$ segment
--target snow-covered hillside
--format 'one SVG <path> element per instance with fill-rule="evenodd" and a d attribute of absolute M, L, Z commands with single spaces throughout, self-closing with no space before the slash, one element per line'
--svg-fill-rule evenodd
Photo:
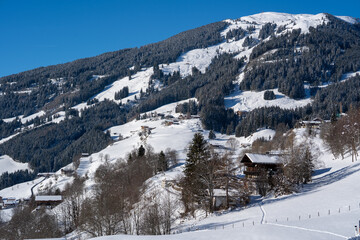
<path fill-rule="evenodd" d="M 334 158 L 327 150 L 319 136 L 309 136 L 304 128 L 295 130 L 297 142 L 311 142 L 314 152 L 320 153 L 318 168 L 315 172 L 311 183 L 307 184 L 297 193 L 276 198 L 272 196 L 262 198 L 254 198 L 251 204 L 244 208 L 216 213 L 208 217 L 201 215 L 194 219 L 186 221 L 179 225 L 174 227 L 173 231 L 180 234 L 165 236 L 114 236 L 95 238 L 100 240 L 113 239 L 135 239 L 142 240 L 149 239 L 153 240 L 162 239 L 221 239 L 225 236 L 230 239 L 242 238 L 247 239 L 288 239 L 289 235 L 293 239 L 347 239 L 354 235 L 354 225 L 358 224 L 360 209 L 360 194 L 357 190 L 360 179 L 360 162 L 351 162 L 351 156 L 347 157 L 343 160 Z M 152 181 L 159 184 L 166 176 L 155 176 Z M 157 191 L 161 190 L 162 186 L 158 186 Z M 154 184 L 151 184 L 152 188 L 154 189 Z"/>
<path fill-rule="evenodd" d="M 6 155 L 2 155 L 4 156 L 0 156 L 0 175 L 5 172 L 11 173 L 16 171 L 19 170 L 24 170 L 29 169 L 28 164 L 29 163 L 22 163 L 14 161 L 12 158 Z"/>
<path fill-rule="evenodd" d="M 213 58 L 224 53 L 235 53 L 237 58 L 245 57 L 248 60 L 253 49 L 262 41 L 268 41 L 259 39 L 259 34 L 262 27 L 267 23 L 273 23 L 277 25 L 276 35 L 282 34 L 295 29 L 301 29 L 301 33 L 308 33 L 310 27 L 314 27 L 329 22 L 326 14 L 322 13 L 314 15 L 310 14 L 293 14 L 270 12 L 265 12 L 247 16 L 232 20 L 230 19 L 224 20 L 229 26 L 220 33 L 224 38 L 229 31 L 240 28 L 245 29 L 253 26 L 254 30 L 246 35 L 255 39 L 257 43 L 248 47 L 243 47 L 244 38 L 238 40 L 230 39 L 219 44 L 205 48 L 194 49 L 182 54 L 175 62 L 167 64 L 163 62 L 159 64 L 160 68 L 165 74 L 169 74 L 179 70 L 182 77 L 186 77 L 192 73 L 192 68 L 195 67 L 203 73 L 211 63 Z M 110 85 L 105 87 L 105 89 L 91 98 L 101 101 L 107 99 L 112 101 L 125 103 L 129 101 L 133 101 L 135 97 L 139 98 L 141 90 L 144 91 L 148 88 L 151 75 L 153 74 L 153 67 L 145 68 L 130 77 L 121 78 Z M 286 109 L 300 107 L 305 105 L 311 102 L 309 98 L 298 100 L 290 99 L 282 94 L 276 93 L 278 99 L 271 101 L 261 101 L 262 92 L 246 92 L 236 91 L 225 99 L 227 107 L 231 107 L 236 110 L 249 111 L 257 107 L 268 106 L 279 106 Z M 121 100 L 115 100 L 114 94 L 126 86 L 129 87 L 129 96 Z M 40 111 L 28 117 L 18 116 L 23 123 L 36 117 L 45 115 L 45 111 Z M 356 18 L 340 16 L 338 18 L 350 23 L 356 23 Z M 93 106 L 88 105 L 84 102 L 73 107 L 75 109 L 79 110 Z M 161 85 L 155 81 L 154 88 L 161 90 Z M 63 115 L 59 118 L 51 120 L 57 123 L 63 120 Z M 241 82 L 244 73 L 241 73 L 237 82 Z M 15 118 L 2 119 L 6 122 L 13 121 Z M 104 77 L 95 75 L 92 80 Z M 278 32 L 277 29 L 282 29 Z"/>
<path fill-rule="evenodd" d="M 250 34 L 248 36 L 258 39 L 260 28 L 267 23 L 275 23 L 278 27 L 285 26 L 283 32 L 290 31 L 294 29 L 301 29 L 302 33 L 308 33 L 308 29 L 311 27 L 315 27 L 328 21 L 328 20 L 325 14 L 310 15 L 311 14 L 291 14 L 268 12 L 262 13 L 240 18 L 235 20 L 225 20 L 229 25 L 221 34 L 226 37 L 227 32 L 231 30 L 241 28 L 246 29 L 251 26 L 255 26 L 255 30 Z M 224 42 L 220 44 L 202 49 L 195 49 L 181 55 L 175 63 L 171 63 L 168 65 L 162 64 L 162 70 L 166 73 L 171 73 L 178 70 L 183 77 L 191 74 L 191 69 L 194 67 L 198 68 L 201 72 L 204 72 L 211 62 L 213 58 L 222 53 L 238 53 L 237 58 L 245 57 L 249 57 L 252 49 L 255 45 L 251 47 L 244 47 L 242 46 L 245 39 L 244 38 L 237 41 Z"/>
<path fill-rule="evenodd" d="M 294 100 L 283 94 L 278 91 L 278 89 L 271 89 L 274 93 L 277 99 L 271 100 L 264 100 L 264 91 L 258 91 L 260 92 L 252 91 L 245 91 L 237 90 L 233 93 L 225 98 L 225 107 L 234 109 L 234 111 L 251 111 L 257 108 L 263 107 L 278 106 L 284 109 L 294 109 L 298 107 L 303 107 L 311 103 L 310 97 L 304 99 L 298 100 Z"/>
<path fill-rule="evenodd" d="M 353 235 L 354 227 L 357 223 L 360 210 L 360 194 L 357 190 L 357 185 L 360 180 L 360 164 L 351 162 L 351 156 L 343 160 L 334 159 L 318 135 L 309 137 L 306 129 L 296 129 L 296 142 L 309 142 L 313 147 L 313 151 L 320 154 L 318 169 L 314 175 L 313 182 L 303 186 L 302 192 L 277 198 L 270 196 L 262 199 L 255 197 L 249 206 L 231 211 L 216 213 L 206 218 L 200 214 L 197 218 L 175 223 L 173 227 L 173 232 L 187 232 L 168 236 L 117 236 L 103 237 L 97 239 L 198 239 L 222 239 L 225 233 L 228 238 L 261 239 L 283 239 L 290 235 L 295 239 L 345 239 Z M 202 132 L 207 140 L 208 132 L 202 129 L 199 119 L 180 120 L 179 125 L 166 126 L 162 124 L 165 120 L 156 117 L 143 120 L 133 121 L 123 125 L 110 128 L 111 136 L 117 140 L 120 133 L 124 139 L 117 141 L 103 150 L 88 157 L 82 158 L 77 172 L 81 177 L 86 175 L 90 178 L 85 182 L 89 193 L 94 183 L 93 175 L 99 165 L 104 163 L 105 154 L 109 156 L 109 161 L 113 162 L 120 158 L 124 158 L 129 151 L 145 143 L 153 146 L 156 151 L 164 150 L 169 147 L 175 149 L 179 155 L 180 165 L 162 174 L 157 175 L 148 180 L 148 193 L 169 191 L 161 185 L 164 180 L 176 179 L 181 174 L 186 153 L 185 148 L 191 140 L 195 132 Z M 0 191 L 0 195 L 22 197 L 29 197 L 31 185 L 44 179 L 39 179 L 34 182 L 25 183 Z M 46 179 L 36 187 L 35 191 L 51 187 L 63 189 L 66 182 L 71 182 L 72 178 L 63 177 L 59 175 Z M 237 138 L 240 146 L 249 144 L 259 137 L 272 138 L 274 131 L 267 129 L 263 129 L 248 138 Z M 227 147 L 226 142 L 231 136 L 217 134 L 217 139 L 209 141 L 212 144 Z M 156 110 L 157 113 L 164 113 L 173 114 L 177 103 L 164 106 Z M 146 126 L 152 129 L 150 135 L 145 139 L 141 140 L 138 134 L 141 130 L 141 126 Z M 239 151 L 243 148 L 239 147 Z"/>

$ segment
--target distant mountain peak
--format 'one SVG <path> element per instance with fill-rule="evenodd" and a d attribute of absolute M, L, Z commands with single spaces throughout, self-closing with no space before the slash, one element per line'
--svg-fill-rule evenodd
<path fill-rule="evenodd" d="M 224 20 L 230 24 L 240 22 L 244 23 L 263 25 L 267 23 L 275 23 L 278 27 L 282 26 L 289 30 L 297 29 L 301 29 L 301 33 L 308 33 L 310 27 L 316 27 L 329 21 L 328 14 L 324 13 L 312 14 L 294 14 L 275 12 L 264 12 L 260 13 L 247 16 L 244 16 L 234 20 Z M 358 22 L 355 18 L 347 16 L 334 16 L 344 21 L 349 23 L 354 24 Z"/>

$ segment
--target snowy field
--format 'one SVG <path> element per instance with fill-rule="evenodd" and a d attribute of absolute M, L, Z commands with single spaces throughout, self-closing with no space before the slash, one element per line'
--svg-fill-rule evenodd
<path fill-rule="evenodd" d="M 233 93 L 225 98 L 225 107 L 234 109 L 234 111 L 251 111 L 257 108 L 265 107 L 278 106 L 284 109 L 294 109 L 298 107 L 303 107 L 311 103 L 311 99 L 307 98 L 299 100 L 295 100 L 279 92 L 278 89 L 271 89 L 274 93 L 277 99 L 271 100 L 264 100 L 264 91 L 244 91 L 238 90 Z"/>
<path fill-rule="evenodd" d="M 0 156 L 0 175 L 5 172 L 12 173 L 18 170 L 24 170 L 29 169 L 28 164 L 29 163 L 23 163 L 15 161 L 10 157 L 7 155 L 2 155 L 4 156 Z"/>
<path fill-rule="evenodd" d="M 31 188 L 35 185 L 39 183 L 45 179 L 42 177 L 40 178 L 38 178 L 32 181 L 22 183 L 14 185 L 15 186 L 10 187 L 0 190 L 0 196 L 8 198 L 11 197 L 15 197 L 16 199 L 20 199 L 27 198 L 31 197 Z"/>

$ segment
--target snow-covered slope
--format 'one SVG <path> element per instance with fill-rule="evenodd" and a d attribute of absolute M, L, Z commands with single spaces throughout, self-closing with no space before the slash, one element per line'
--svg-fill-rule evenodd
<path fill-rule="evenodd" d="M 106 99 L 115 101 L 115 100 L 114 96 L 116 92 L 120 91 L 122 88 L 127 87 L 129 88 L 129 96 L 121 100 L 124 104 L 125 103 L 129 100 L 134 100 L 135 96 L 140 97 L 140 92 L 141 88 L 144 91 L 148 88 L 151 75 L 153 74 L 153 68 L 151 67 L 152 68 L 143 69 L 135 74 L 131 76 L 130 80 L 129 77 L 125 77 L 116 81 L 110 85 L 104 88 L 106 89 L 94 97 L 100 101 L 102 101 Z"/>
<path fill-rule="evenodd" d="M 258 91 L 260 92 L 252 91 L 244 91 L 238 90 L 233 93 L 225 98 L 225 107 L 234 109 L 234 111 L 251 111 L 257 108 L 263 107 L 278 106 L 284 109 L 294 109 L 298 107 L 303 107 L 311 103 L 311 99 L 309 97 L 304 99 L 298 100 L 294 100 L 283 94 L 278 91 L 278 89 L 271 89 L 274 93 L 277 99 L 271 100 L 264 100 L 264 91 Z"/>
<path fill-rule="evenodd" d="M 345 239 L 353 235 L 354 227 L 357 223 L 360 212 L 359 204 L 360 194 L 357 190 L 357 185 L 360 180 L 360 166 L 359 162 L 351 163 L 351 156 L 343 160 L 333 158 L 319 137 L 309 136 L 304 128 L 295 130 L 297 142 L 309 142 L 313 147 L 313 151 L 319 152 L 322 164 L 318 164 L 319 169 L 315 172 L 313 182 L 304 186 L 301 192 L 296 194 L 275 198 L 271 196 L 263 199 L 254 198 L 251 204 L 245 208 L 214 214 L 206 218 L 201 214 L 195 219 L 188 220 L 182 223 L 177 222 L 173 227 L 174 232 L 191 230 L 191 232 L 166 236 L 117 236 L 98 238 L 102 239 L 223 239 L 225 233 L 228 238 L 261 239 L 283 239 L 290 235 L 292 239 Z M 104 156 L 108 154 L 110 163 L 124 157 L 128 152 L 142 144 L 152 145 L 156 151 L 164 150 L 169 147 L 175 149 L 179 155 L 180 165 L 163 174 L 159 174 L 148 180 L 148 187 L 146 193 L 167 191 L 161 184 L 163 180 L 175 179 L 182 174 L 182 168 L 186 154 L 184 150 L 192 138 L 194 133 L 201 131 L 207 139 L 208 132 L 202 129 L 199 119 L 182 120 L 179 125 L 166 126 L 161 124 L 164 120 L 156 118 L 134 121 L 123 125 L 110 128 L 111 135 L 116 139 L 120 133 L 125 138 L 116 142 L 105 149 L 86 158 L 82 158 L 78 172 L 81 177 L 87 175 L 90 179 L 85 183 L 89 191 L 93 183 L 92 177 L 98 166 L 104 163 Z M 30 191 L 22 188 L 28 184 L 27 189 L 31 187 L 33 183 L 24 183 L 24 184 L 0 191 L 1 195 L 21 197 L 29 196 Z M 37 186 L 35 190 L 43 189 L 47 187 L 60 187 L 73 180 L 60 177 L 50 177 Z M 272 137 L 275 131 L 264 129 L 247 138 L 236 138 L 241 143 L 250 143 L 259 137 Z M 226 146 L 226 142 L 231 136 L 217 134 L 217 139 L 209 141 L 214 145 L 221 145 Z M 147 126 L 153 129 L 146 140 L 141 140 L 138 134 L 141 130 L 141 126 Z M 155 110 L 160 113 L 172 113 L 177 104 L 170 104 Z"/>
<path fill-rule="evenodd" d="M 234 20 L 225 20 L 229 25 L 221 34 L 226 37 L 227 32 L 231 30 L 241 28 L 246 29 L 251 26 L 255 26 L 255 30 L 249 35 L 257 40 L 261 27 L 267 23 L 276 23 L 278 28 L 281 26 L 285 26 L 285 30 L 282 32 L 290 31 L 294 29 L 301 29 L 302 33 L 308 33 L 310 27 L 315 27 L 322 24 L 327 23 L 328 20 L 325 14 L 321 13 L 316 15 L 306 14 L 291 14 L 270 12 L 262 13 L 244 17 Z M 236 41 L 223 42 L 223 43 L 203 49 L 195 49 L 181 55 L 175 63 L 170 63 L 169 65 L 163 64 L 161 69 L 166 73 L 171 73 L 178 70 L 183 77 L 191 74 L 191 69 L 194 67 L 198 68 L 202 73 L 210 64 L 212 59 L 216 56 L 222 53 L 238 53 L 237 57 L 240 58 L 245 56 L 249 57 L 253 46 L 250 48 L 242 46 L 244 39 Z"/>
<path fill-rule="evenodd" d="M 4 156 L 0 156 L 0 175 L 5 172 L 11 173 L 14 172 L 18 170 L 30 170 L 28 163 L 22 163 L 14 161 L 12 158 L 6 155 L 2 155 Z"/>
<path fill-rule="evenodd" d="M 358 224 L 360 209 L 360 195 L 358 188 L 360 166 L 360 162 L 351 162 L 350 155 L 344 159 L 334 159 L 318 136 L 308 136 L 306 129 L 296 129 L 296 142 L 310 142 L 314 152 L 318 152 L 321 164 L 317 164 L 319 169 L 315 171 L 312 182 L 303 186 L 302 192 L 276 198 L 272 196 L 261 199 L 254 198 L 252 203 L 245 208 L 217 213 L 210 216 L 198 215 L 196 219 L 188 220 L 174 228 L 173 231 L 183 233 L 167 236 L 114 236 L 95 238 L 100 240 L 111 239 L 157 240 L 162 239 L 212 239 L 217 240 L 224 239 L 224 235 L 228 239 L 289 239 L 289 235 L 293 239 L 346 239 L 354 235 L 354 225 Z M 152 181 L 158 184 L 163 177 L 154 177 Z M 162 187 L 157 187 L 158 192 Z"/>
<path fill-rule="evenodd" d="M 279 26 L 286 26 L 286 30 L 301 29 L 301 33 L 308 33 L 310 27 L 315 27 L 322 24 L 327 23 L 328 19 L 324 13 L 314 15 L 310 14 L 290 14 L 286 13 L 268 12 L 261 13 L 248 16 L 242 17 L 238 20 L 242 21 L 246 21 L 251 23 L 254 22 L 257 24 L 275 23 Z"/>

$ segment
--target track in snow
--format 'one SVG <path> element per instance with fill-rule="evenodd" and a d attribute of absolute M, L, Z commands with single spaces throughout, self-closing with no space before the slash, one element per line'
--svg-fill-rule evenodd
<path fill-rule="evenodd" d="M 267 223 L 266 220 L 266 212 L 263 206 L 262 207 L 262 202 L 258 204 L 261 210 L 263 215 L 262 217 L 261 224 L 265 224 L 282 227 L 291 228 L 307 231 L 321 233 L 332 235 L 343 239 L 349 239 L 348 237 L 338 234 L 327 231 L 325 231 L 313 229 L 306 228 L 294 226 L 288 225 L 279 224 L 275 223 Z"/>
<path fill-rule="evenodd" d="M 342 239 L 349 239 L 348 237 L 338 234 L 326 231 L 319 230 L 306 228 L 294 226 L 280 224 L 272 223 L 268 223 L 266 224 L 282 227 L 291 228 L 307 231 L 321 233 L 332 235 L 338 237 Z"/>

